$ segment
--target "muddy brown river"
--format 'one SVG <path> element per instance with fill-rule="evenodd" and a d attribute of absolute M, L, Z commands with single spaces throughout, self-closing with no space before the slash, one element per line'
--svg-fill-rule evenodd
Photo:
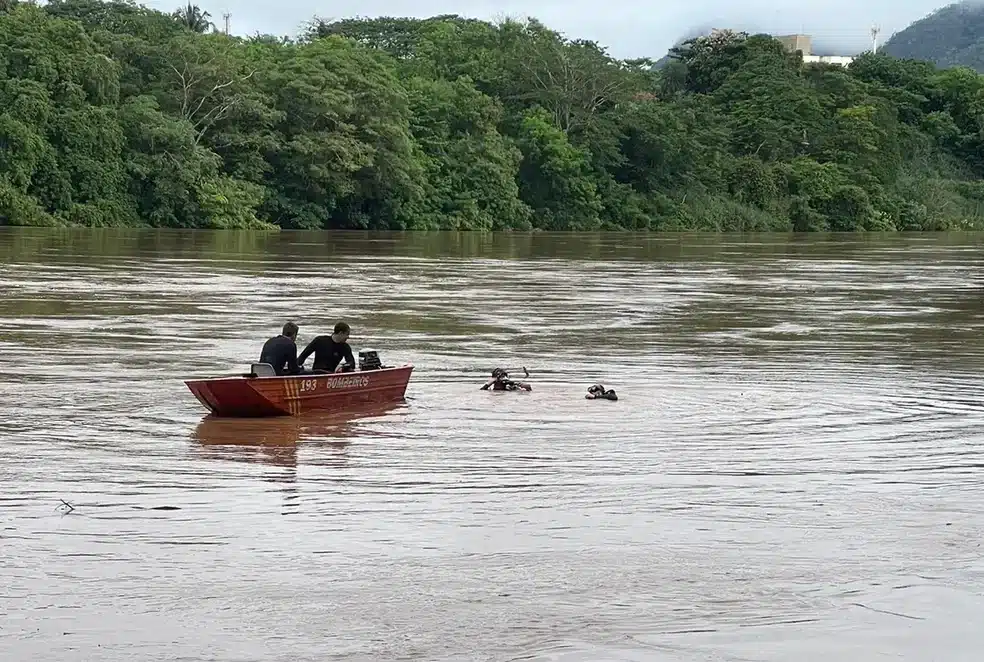
<path fill-rule="evenodd" d="M 846 236 L 842 237 L 528 234 L 513 235 L 65 231 L 1 229 L 0 248 L 0 660 L 6 662 L 323 662 L 331 660 L 546 661 L 979 662 L 984 645 L 984 239 L 979 235 Z M 405 403 L 361 413 L 254 421 L 210 420 L 181 380 L 242 371 L 288 318 L 299 323 L 301 344 L 343 319 L 353 326 L 353 348 L 376 348 L 385 362 L 415 364 Z M 528 366 L 533 393 L 490 393 L 477 390 L 494 367 Z M 618 392 L 618 402 L 584 400 L 586 388 L 597 381 Z"/>

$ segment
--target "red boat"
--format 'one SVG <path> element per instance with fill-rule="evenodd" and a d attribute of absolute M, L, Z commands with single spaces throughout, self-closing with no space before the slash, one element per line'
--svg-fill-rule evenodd
<path fill-rule="evenodd" d="M 230 417 L 262 417 L 298 415 L 313 411 L 343 411 L 354 406 L 369 403 L 382 403 L 403 400 L 413 368 L 411 365 L 334 373 L 276 376 L 269 364 L 253 364 L 251 374 L 200 380 L 190 380 L 185 383 L 201 404 L 215 416 Z"/>

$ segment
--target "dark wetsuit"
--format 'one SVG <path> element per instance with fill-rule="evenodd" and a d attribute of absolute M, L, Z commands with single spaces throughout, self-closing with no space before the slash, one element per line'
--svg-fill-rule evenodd
<path fill-rule="evenodd" d="M 480 390 L 505 391 L 527 390 L 523 384 L 508 379 L 502 378 L 486 384 L 482 386 Z"/>
<path fill-rule="evenodd" d="M 297 348 L 294 341 L 282 334 L 267 340 L 261 351 L 259 362 L 272 365 L 277 375 L 292 375 L 301 373 L 297 358 Z"/>
<path fill-rule="evenodd" d="M 334 372 L 340 362 L 344 358 L 348 364 L 354 368 L 355 362 L 350 345 L 346 342 L 338 343 L 329 335 L 315 337 L 298 357 L 299 364 L 303 364 L 307 357 L 314 353 L 314 360 L 313 369 L 319 371 Z"/>
<path fill-rule="evenodd" d="M 618 399 L 616 392 L 612 389 L 606 389 L 602 384 L 596 384 L 589 388 L 585 399 L 604 399 L 613 401 L 617 401 Z"/>

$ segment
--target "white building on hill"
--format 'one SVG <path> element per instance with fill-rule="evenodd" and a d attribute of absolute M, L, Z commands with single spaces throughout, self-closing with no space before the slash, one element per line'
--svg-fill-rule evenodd
<path fill-rule="evenodd" d="M 855 58 L 852 56 L 822 56 L 812 54 L 812 45 L 810 35 L 796 35 L 776 36 L 775 38 L 782 43 L 790 52 L 801 51 L 804 63 L 821 63 L 838 65 L 847 67 Z"/>

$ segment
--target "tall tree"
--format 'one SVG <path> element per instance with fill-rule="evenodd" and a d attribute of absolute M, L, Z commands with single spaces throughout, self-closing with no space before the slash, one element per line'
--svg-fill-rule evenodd
<path fill-rule="evenodd" d="M 179 8 L 173 12 L 172 16 L 181 24 L 190 30 L 196 33 L 204 33 L 215 27 L 214 23 L 210 20 L 211 16 L 208 12 L 189 2 L 184 6 Z"/>

